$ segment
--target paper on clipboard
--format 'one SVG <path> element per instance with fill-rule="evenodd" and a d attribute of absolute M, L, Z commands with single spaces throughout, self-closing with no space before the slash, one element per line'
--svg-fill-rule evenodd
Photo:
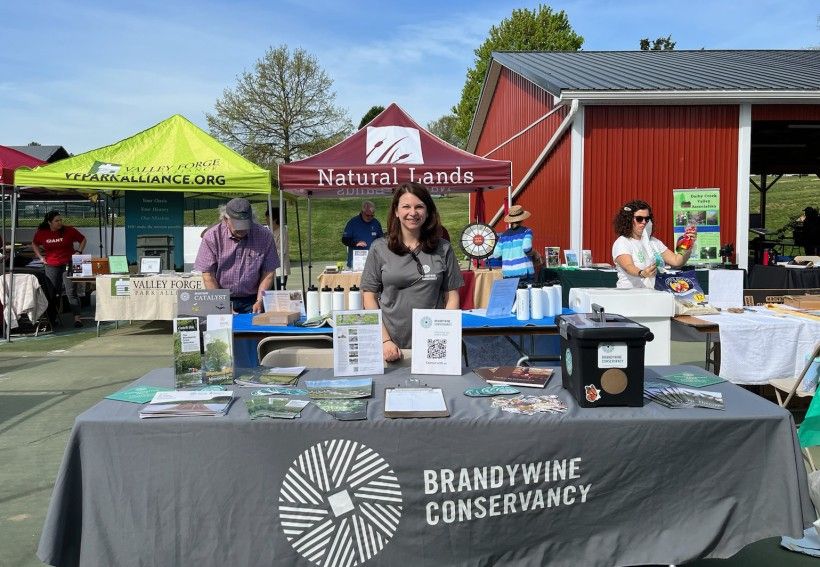
<path fill-rule="evenodd" d="M 390 418 L 413 417 L 448 417 L 449 413 L 444 399 L 443 392 L 440 388 L 386 388 L 385 393 L 385 399 L 384 416 Z"/>

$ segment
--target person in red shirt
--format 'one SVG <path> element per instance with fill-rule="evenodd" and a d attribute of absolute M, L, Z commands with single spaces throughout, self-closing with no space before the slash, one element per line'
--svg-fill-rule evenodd
<path fill-rule="evenodd" d="M 82 322 L 80 316 L 80 305 L 74 284 L 70 279 L 71 271 L 71 259 L 73 254 L 82 253 L 86 245 L 86 239 L 78 230 L 71 226 L 63 225 L 62 218 L 59 211 L 53 210 L 46 214 L 44 220 L 39 226 L 33 238 L 31 246 L 36 256 L 43 262 L 46 276 L 51 283 L 55 291 L 55 301 L 65 291 L 75 321 L 74 327 L 82 327 Z"/>

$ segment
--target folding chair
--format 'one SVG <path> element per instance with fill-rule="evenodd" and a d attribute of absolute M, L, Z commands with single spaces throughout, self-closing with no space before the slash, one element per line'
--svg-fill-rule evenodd
<path fill-rule="evenodd" d="M 799 389 L 799 387 L 806 375 L 812 367 L 815 360 L 820 354 L 820 342 L 817 342 L 814 346 L 812 353 L 798 378 L 773 379 L 768 382 L 774 387 L 777 400 L 779 405 L 785 409 L 791 400 L 796 396 L 799 398 L 811 397 L 815 397 L 815 389 L 807 392 Z M 803 454 L 808 463 L 812 471 L 818 470 L 807 448 L 803 448 Z M 782 397 L 782 393 L 787 393 L 785 399 Z M 801 424 L 797 424 L 799 429 Z"/>
<path fill-rule="evenodd" d="M 325 335 L 302 335 L 300 336 L 277 336 L 264 338 L 257 344 L 257 353 L 261 366 L 303 366 L 315 368 L 333 368 L 333 340 L 331 336 Z"/>

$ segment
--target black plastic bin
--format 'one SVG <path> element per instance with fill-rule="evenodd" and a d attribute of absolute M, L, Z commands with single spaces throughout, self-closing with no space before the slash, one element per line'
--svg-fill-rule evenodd
<path fill-rule="evenodd" d="M 561 315 L 556 318 L 561 340 L 562 384 L 573 396 L 581 407 L 620 406 L 640 407 L 644 405 L 643 397 L 644 381 L 644 356 L 646 343 L 654 338 L 648 328 L 620 315 L 602 313 Z"/>

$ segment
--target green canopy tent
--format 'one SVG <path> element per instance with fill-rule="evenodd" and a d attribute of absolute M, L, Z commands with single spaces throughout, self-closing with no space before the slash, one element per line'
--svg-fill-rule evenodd
<path fill-rule="evenodd" d="M 16 211 L 17 201 L 15 196 L 23 186 L 43 187 L 54 190 L 74 190 L 115 194 L 121 191 L 181 192 L 201 194 L 218 194 L 224 197 L 235 195 L 265 195 L 271 207 L 271 172 L 254 164 L 215 139 L 181 115 L 175 115 L 154 126 L 121 141 L 50 164 L 34 168 L 18 168 L 15 173 L 12 210 Z M 11 239 L 15 238 L 16 214 L 12 218 Z"/>

